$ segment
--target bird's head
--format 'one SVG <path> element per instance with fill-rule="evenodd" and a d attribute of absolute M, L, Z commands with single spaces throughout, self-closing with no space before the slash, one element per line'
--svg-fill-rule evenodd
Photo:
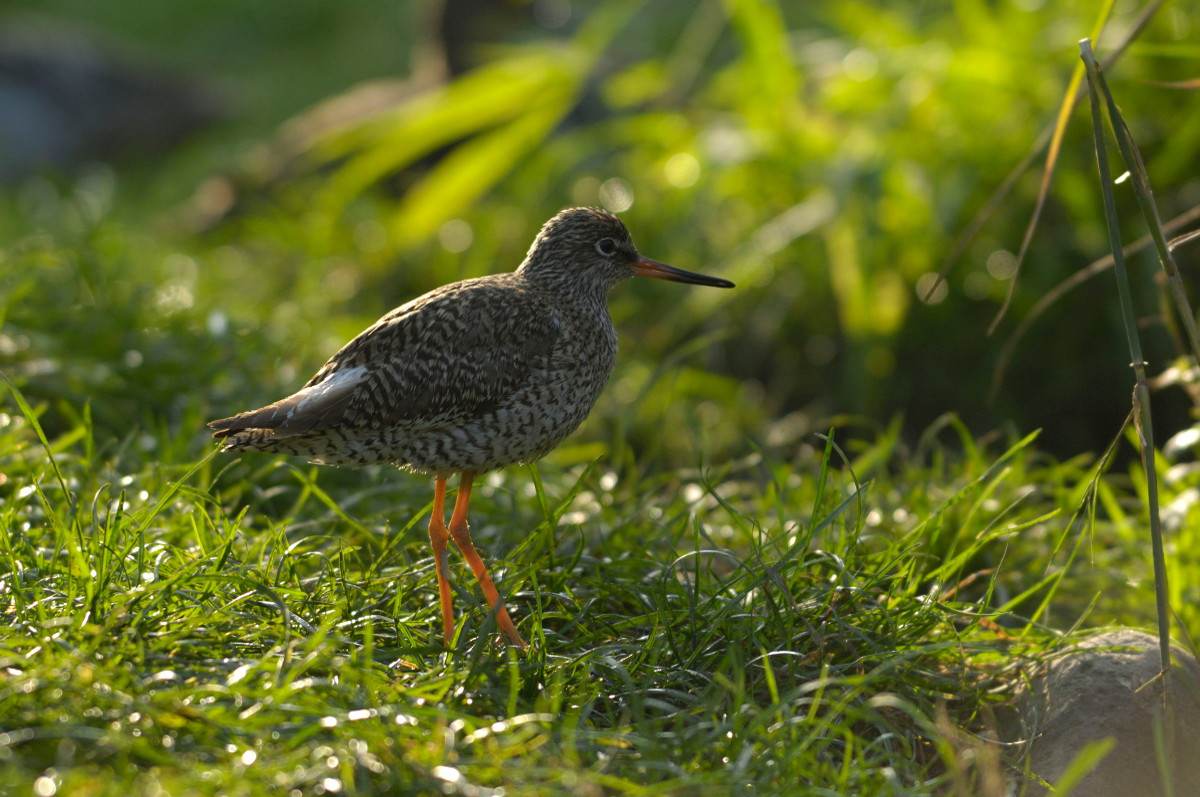
<path fill-rule="evenodd" d="M 519 270 L 528 278 L 566 290 L 596 289 L 605 292 L 616 283 L 633 276 L 641 276 L 699 285 L 727 288 L 735 287 L 730 281 L 682 270 L 640 255 L 623 223 L 613 214 L 597 208 L 572 208 L 561 211 L 543 225 Z"/>

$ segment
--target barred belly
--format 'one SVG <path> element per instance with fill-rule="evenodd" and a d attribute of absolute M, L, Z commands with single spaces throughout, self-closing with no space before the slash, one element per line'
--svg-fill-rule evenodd
<path fill-rule="evenodd" d="M 278 438 L 265 442 L 261 449 L 302 455 L 319 464 L 350 466 L 390 464 L 418 473 L 484 472 L 510 464 L 537 461 L 576 429 L 589 413 L 607 379 L 611 366 L 581 379 L 577 371 L 571 381 L 562 372 L 542 374 L 543 379 L 518 392 L 498 408 L 461 423 L 434 427 L 402 425 L 388 428 L 332 429 L 292 438 Z M 248 444 L 239 447 L 258 447 Z"/>

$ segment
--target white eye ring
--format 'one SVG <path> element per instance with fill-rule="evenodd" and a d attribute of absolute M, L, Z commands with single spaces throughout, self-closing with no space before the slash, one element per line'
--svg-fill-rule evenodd
<path fill-rule="evenodd" d="M 595 247 L 598 253 L 606 257 L 610 257 L 616 254 L 617 250 L 617 244 L 614 239 L 606 237 L 601 239 L 596 242 Z"/>

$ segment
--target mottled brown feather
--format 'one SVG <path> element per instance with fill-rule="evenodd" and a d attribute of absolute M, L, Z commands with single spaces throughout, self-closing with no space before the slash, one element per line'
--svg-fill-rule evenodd
<path fill-rule="evenodd" d="M 373 428 L 414 420 L 450 425 L 494 408 L 527 381 L 531 372 L 549 359 L 562 326 L 557 314 L 544 297 L 520 284 L 513 274 L 499 274 L 449 285 L 435 290 L 386 314 L 340 349 L 312 376 L 301 391 L 264 407 L 209 423 L 218 439 L 244 429 L 273 429 L 277 436 L 301 434 L 333 427 Z M 359 365 L 367 370 L 355 390 L 340 393 L 334 401 L 310 402 L 302 408 L 304 389 L 316 387 Z"/>

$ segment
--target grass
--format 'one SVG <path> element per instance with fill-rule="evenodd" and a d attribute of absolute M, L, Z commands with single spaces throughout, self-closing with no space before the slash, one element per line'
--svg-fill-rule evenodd
<path fill-rule="evenodd" d="M 400 254 L 372 243 L 398 208 L 386 191 L 356 198 L 319 246 L 312 242 L 309 182 L 203 238 L 162 227 L 160 196 L 182 197 L 239 136 L 255 137 L 330 87 L 293 68 L 327 70 L 293 29 L 270 39 L 281 57 L 265 69 L 235 42 L 223 75 L 253 73 L 248 95 L 270 99 L 247 121 L 150 174 L 94 168 L 75 181 L 37 181 L 0 199 L 0 423 L 0 792 L 48 794 L 794 794 L 1002 795 L 1002 778 L 1024 767 L 1018 749 L 994 745 L 1012 696 L 1036 663 L 1084 629 L 1116 623 L 1153 626 L 1145 509 L 1152 476 L 1160 492 L 1171 601 L 1181 631 L 1200 626 L 1200 467 L 1183 460 L 1197 442 L 1173 437 L 1142 471 L 1131 431 L 1100 453 L 1059 460 L 1039 450 L 1037 436 L 1004 428 L 979 438 L 951 414 L 922 429 L 805 412 L 773 419 L 797 379 L 824 395 L 843 380 L 839 411 L 874 383 L 904 397 L 901 381 L 950 404 L 934 373 L 861 356 L 884 367 L 869 380 L 848 379 L 792 342 L 834 325 L 829 306 L 867 326 L 847 338 L 882 354 L 904 314 L 907 279 L 932 266 L 893 255 L 945 249 L 925 236 L 988 180 L 963 148 L 939 138 L 963 129 L 981 164 L 1003 162 L 971 114 L 988 107 L 1020 120 L 1058 89 L 1018 75 L 983 105 L 968 46 L 943 66 L 902 64 L 904 29 L 875 41 L 880 15 L 847 16 L 838 29 L 846 45 L 882 54 L 883 74 L 864 80 L 775 69 L 791 33 L 771 3 L 733 3 L 733 29 L 744 55 L 698 81 L 710 87 L 679 118 L 615 105 L 616 121 L 560 131 L 467 214 L 476 243 L 461 255 L 430 242 Z M 743 287 L 718 308 L 701 295 L 637 288 L 613 297 L 624 350 L 612 384 L 582 431 L 534 469 L 510 469 L 479 480 L 472 528 L 532 650 L 522 654 L 500 644 L 467 568 L 453 559 L 460 626 L 452 649 L 444 650 L 426 532 L 432 485 L 388 470 L 340 471 L 267 456 L 217 455 L 202 421 L 280 395 L 380 312 L 444 280 L 486 272 L 519 256 L 544 211 L 593 179 L 642 174 L 632 218 L 648 251 L 682 263 L 727 262 Z M 958 164 L 969 180 L 879 178 L 884 192 L 859 190 L 892 167 L 835 158 L 830 143 L 871 130 L 889 131 L 878 147 L 900 161 Z M 840 205 L 820 233 L 756 250 L 765 219 L 785 219 L 799 184 L 833 185 Z M 1022 9 L 975 21 L 970 40 L 1006 47 L 984 72 L 1026 62 L 1013 41 L 1043 54 L 1046 25 Z M 724 165 L 698 144 L 710 131 L 708 109 L 746 121 L 764 150 Z M 924 70 L 939 80 L 915 121 L 864 99 L 909 96 L 879 81 Z M 372 60 L 367 40 L 352 34 L 368 6 L 347 16 L 339 47 L 362 51 L 362 60 L 331 57 L 347 80 L 395 70 Z M 656 177 L 675 156 L 693 154 L 698 184 L 688 190 Z M 928 316 L 939 347 L 982 306 L 956 302 L 958 316 Z M 1066 197 L 1095 196 L 1070 161 L 1083 150 L 1064 145 Z M 1074 201 L 1064 232 L 1086 224 L 1099 245 L 1096 203 Z M 825 284 L 829 261 L 862 272 L 864 290 Z M 195 7 L 206 36 L 220 41 L 235 19 Z M 934 215 L 919 211 L 926 183 L 957 199 Z M 300 20 L 319 45 L 327 8 L 307 3 Z M 129 10 L 123 24 L 175 30 L 178 21 Z M 826 111 L 779 115 L 776 98 L 796 95 Z M 795 164 L 829 163 L 860 178 L 795 171 Z M 1090 747 L 1065 777 L 1080 778 L 1102 752 Z M 1055 380 L 1079 384 L 1077 372 L 1049 359 Z M 939 358 L 936 368 L 956 383 L 972 375 Z M 636 144 L 606 156 L 609 132 Z M 942 37 L 958 41 L 959 18 L 943 19 Z M 1030 257 L 1072 259 L 1047 243 Z M 296 75 L 286 94 L 275 95 L 278 74 Z M 1018 20 L 1038 36 L 1002 35 Z M 893 293 L 900 311 L 875 313 Z"/>
<path fill-rule="evenodd" d="M 267 460 L 220 469 L 212 458 L 131 472 L 119 460 L 104 466 L 86 427 L 74 431 L 75 444 L 52 445 L 64 482 L 42 476 L 53 469 L 20 415 L 7 428 L 22 456 L 5 464 L 12 488 L 4 550 L 14 577 L 5 584 L 16 635 L 6 640 L 5 745 L 14 786 L 53 766 L 68 789 L 156 781 L 168 791 L 268 792 L 277 788 L 373 793 L 395 788 L 480 785 L 583 787 L 636 793 L 660 786 L 781 786 L 801 776 L 839 792 L 926 781 L 937 754 L 922 738 L 945 695 L 975 694 L 980 676 L 963 667 L 989 646 L 936 602 L 921 601 L 898 536 L 870 554 L 852 541 L 865 532 L 856 497 L 813 454 L 811 481 L 757 466 L 714 496 L 697 473 L 684 486 L 668 481 L 605 489 L 613 477 L 594 468 L 556 475 L 546 495 L 530 495 L 528 478 L 492 477 L 481 490 L 475 528 L 488 547 L 506 549 L 497 571 L 535 648 L 527 657 L 497 645 L 479 607 L 467 614 L 453 653 L 439 644 L 431 564 L 423 532 L 426 485 L 390 476 L 385 487 L 357 488 L 334 503 L 314 473 Z M 765 529 L 744 511 L 748 501 L 760 517 L 789 516 L 802 504 L 819 508 Z M 907 772 L 892 769 L 900 757 L 912 762 Z M 478 603 L 469 588 L 458 599 Z"/>
<path fill-rule="evenodd" d="M 1128 275 L 1125 265 L 1120 230 L 1100 114 L 1100 89 L 1103 85 L 1099 66 L 1095 60 L 1089 39 L 1080 41 L 1081 57 L 1087 69 L 1090 106 L 1098 171 L 1118 288 L 1122 319 L 1128 343 L 1131 365 L 1135 375 L 1132 410 L 1144 469 L 1153 557 L 1161 672 L 1165 675 L 1170 668 L 1170 614 L 1156 471 L 1154 466 L 1155 446 L 1149 390 Z M 1200 348 L 1196 348 L 1195 320 L 1176 268 L 1170 278 L 1182 325 L 1189 331 L 1195 357 L 1200 357 Z M 1148 181 L 1139 158 L 1130 158 L 1130 150 L 1123 132 L 1118 134 L 1123 154 L 1130 169 L 1137 173 L 1138 195 L 1149 194 Z M 1155 240 L 1161 242 L 1163 252 L 1168 251 L 1156 210 L 1152 218 L 1147 214 Z M 1110 118 L 1115 128 L 1122 131 L 1124 124 L 1109 93 L 1107 94 Z"/>
<path fill-rule="evenodd" d="M 241 280 L 247 261 L 225 244 L 181 243 L 103 218 L 34 234 L 7 248 L 1 282 L 6 388 L 0 434 L 0 783 L 11 791 L 55 787 L 59 794 L 487 793 L 794 793 L 798 782 L 811 794 L 991 794 L 1005 771 L 1022 765 L 989 745 L 1006 701 L 1035 661 L 1068 640 L 1067 630 L 1116 622 L 1153 623 L 1143 536 L 1145 477 L 1136 466 L 1096 478 L 1101 462 L 1087 455 L 1058 463 L 1015 434 L 978 441 L 950 415 L 907 444 L 899 422 L 877 430 L 846 419 L 833 424 L 840 448 L 783 420 L 766 425 L 761 447 L 742 440 L 714 466 L 701 459 L 715 449 L 700 406 L 735 407 L 720 381 L 688 383 L 699 344 L 650 369 L 627 353 L 604 400 L 582 432 L 533 471 L 516 469 L 484 478 L 473 503 L 473 528 L 533 650 L 521 655 L 498 644 L 467 570 L 455 561 L 461 627 L 453 651 L 443 651 L 426 531 L 431 485 L 390 471 L 341 471 L 266 457 L 216 455 L 202 421 L 283 391 L 363 319 L 342 310 L 310 276 L 287 268 L 288 253 L 266 249 L 254 281 Z M 1159 460 L 1173 597 L 1184 627 L 1196 627 L 1197 526 L 1187 521 L 1200 472 Z M 57 206 L 68 220 L 88 199 L 66 192 Z M 237 321 L 271 307 L 260 327 Z M 698 465 L 671 464 L 681 451 Z"/>
<path fill-rule="evenodd" d="M 461 623 L 453 650 L 442 650 L 431 557 L 425 535 L 430 485 L 386 471 L 331 472 L 274 459 L 217 457 L 189 426 L 120 438 L 98 436 L 83 407 L 78 422 L 41 442 L 38 415 L 13 389 L 1 419 L 0 589 L 5 619 L 0 640 L 0 784 L 18 791 L 41 777 L 64 794 L 489 793 L 766 793 L 865 794 L 989 793 L 1002 764 L 984 740 L 997 726 L 993 715 L 1030 661 L 1062 642 L 1058 632 L 1096 602 L 1062 579 L 1066 563 L 1080 568 L 1087 527 L 1068 516 L 1102 494 L 1127 506 L 1137 498 L 1093 478 L 1085 462 L 1055 463 L 1034 452 L 1031 436 L 991 456 L 964 434 L 954 445 L 937 442 L 936 429 L 911 451 L 892 433 L 851 448 L 846 464 L 832 441 L 810 440 L 783 454 L 754 454 L 721 469 L 619 475 L 601 463 L 492 474 L 480 484 L 473 528 L 533 649 L 525 655 L 501 645 L 464 566 L 454 563 Z"/>

